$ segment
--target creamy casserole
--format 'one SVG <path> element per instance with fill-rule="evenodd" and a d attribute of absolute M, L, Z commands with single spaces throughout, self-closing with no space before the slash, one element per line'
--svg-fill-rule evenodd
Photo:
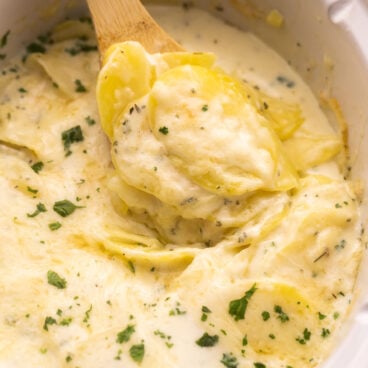
<path fill-rule="evenodd" d="M 0 83 L 0 180 L 2 244 L 0 248 L 0 366 L 7 367 L 248 367 L 317 367 L 327 355 L 354 297 L 354 284 L 362 252 L 359 204 L 349 174 L 343 127 L 332 127 L 308 87 L 283 59 L 254 36 L 234 28 L 196 9 L 153 7 L 149 11 L 191 53 L 150 55 L 137 43 L 116 44 L 107 54 L 97 83 L 99 65 L 94 33 L 89 19 L 65 22 L 26 47 L 26 51 L 3 67 Z M 101 119 L 97 110 L 96 89 Z"/>

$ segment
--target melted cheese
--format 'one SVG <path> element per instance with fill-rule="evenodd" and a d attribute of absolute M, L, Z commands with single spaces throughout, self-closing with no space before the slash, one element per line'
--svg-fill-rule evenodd
<path fill-rule="evenodd" d="M 110 49 L 97 83 L 98 57 L 92 30 L 87 23 L 69 21 L 59 26 L 50 34 L 55 43 L 45 45 L 46 52 L 29 55 L 24 65 L 18 58 L 4 68 L 0 82 L 0 227 L 2 242 L 0 249 L 0 366 L 9 367 L 242 367 L 293 368 L 318 366 L 328 354 L 354 295 L 354 284 L 361 254 L 359 207 L 350 183 L 343 179 L 336 155 L 344 155 L 341 138 L 329 124 L 307 86 L 277 54 L 252 35 L 233 28 L 199 10 L 156 7 L 150 9 L 164 27 L 191 53 L 148 55 L 139 44 L 128 43 Z M 100 124 L 95 95 L 96 83 L 101 120 Z M 52 281 L 49 270 L 58 274 Z"/>

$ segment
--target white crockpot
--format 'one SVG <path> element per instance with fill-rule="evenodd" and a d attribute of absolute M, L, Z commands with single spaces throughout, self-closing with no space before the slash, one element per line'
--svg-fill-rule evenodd
<path fill-rule="evenodd" d="M 184 3 L 193 3 L 210 11 L 244 29 L 250 29 L 287 59 L 312 88 L 316 95 L 329 88 L 330 94 L 338 100 L 349 126 L 349 141 L 352 169 L 352 177 L 363 181 L 367 193 L 368 189 L 368 0 L 253 0 L 252 4 L 266 13 L 272 9 L 277 9 L 285 16 L 285 26 L 280 30 L 271 27 L 248 13 L 250 1 L 244 0 L 197 0 Z M 68 16 L 72 17 L 86 14 L 86 6 L 83 0 L 0 0 L 0 36 L 10 29 L 9 45 L 0 51 L 10 57 L 31 40 Z M 357 286 L 357 296 L 350 318 L 341 332 L 340 340 L 330 359 L 322 366 L 326 368 L 368 368 L 368 260 L 366 255 L 362 265 Z M 368 218 L 368 204 L 365 198 L 362 206 L 364 221 Z"/>

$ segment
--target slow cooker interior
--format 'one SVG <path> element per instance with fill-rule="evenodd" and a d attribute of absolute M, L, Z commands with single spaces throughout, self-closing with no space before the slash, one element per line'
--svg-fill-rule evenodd
<path fill-rule="evenodd" d="M 362 0 L 342 7 L 341 1 L 267 0 L 248 1 L 242 0 L 218 0 L 178 1 L 172 0 L 164 3 L 192 3 L 209 11 L 241 28 L 251 30 L 281 54 L 299 73 L 308 82 L 317 97 L 324 92 L 336 98 L 349 125 L 349 143 L 353 178 L 363 180 L 367 191 L 368 177 L 368 145 L 363 144 L 367 138 L 366 126 L 368 122 L 368 106 L 366 102 L 368 95 L 368 88 L 365 82 L 368 72 L 368 45 L 363 46 L 361 35 L 368 32 L 368 11 Z M 5 52 L 10 56 L 37 35 L 46 31 L 52 26 L 66 17 L 75 17 L 86 13 L 86 7 L 83 1 L 64 0 L 60 1 L 52 1 L 37 0 L 31 1 L 14 0 L 0 2 L 0 35 L 10 29 L 13 34 Z M 363 263 L 358 284 L 359 300 L 354 307 L 355 311 L 342 334 L 343 338 L 339 348 L 326 365 L 326 368 L 363 367 L 368 360 L 368 336 L 366 332 L 368 321 L 368 297 L 368 283 L 367 258 Z M 278 29 L 271 27 L 264 22 L 261 15 L 276 7 L 285 16 L 285 27 Z M 368 209 L 366 198 L 363 202 L 364 219 L 367 219 Z M 360 28 L 355 26 L 361 22 Z"/>

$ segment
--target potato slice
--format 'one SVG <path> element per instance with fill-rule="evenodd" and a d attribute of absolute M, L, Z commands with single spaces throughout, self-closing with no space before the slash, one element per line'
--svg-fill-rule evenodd
<path fill-rule="evenodd" d="M 176 167 L 197 184 L 216 194 L 225 195 L 239 195 L 259 189 L 274 191 L 291 189 L 297 185 L 297 177 L 282 150 L 281 143 L 266 121 L 244 97 L 238 81 L 220 71 L 197 66 L 186 65 L 171 69 L 159 77 L 153 86 L 149 105 L 151 116 L 150 121 L 154 136 L 166 146 L 168 156 Z"/>

